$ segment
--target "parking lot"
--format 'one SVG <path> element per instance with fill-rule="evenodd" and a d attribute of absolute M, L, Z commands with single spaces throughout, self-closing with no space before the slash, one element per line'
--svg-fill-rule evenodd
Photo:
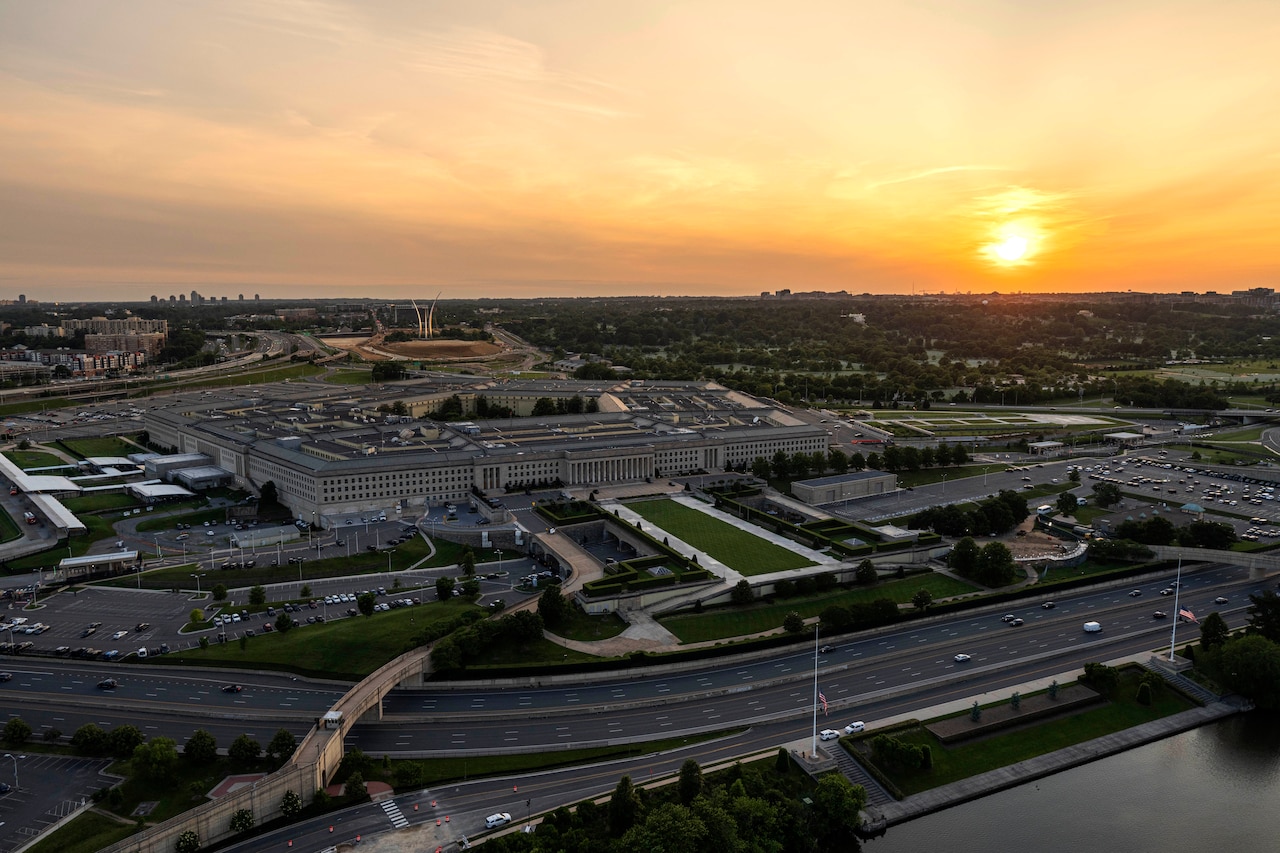
<path fill-rule="evenodd" d="M 0 758 L 0 783 L 11 785 L 14 789 L 0 796 L 0 853 L 8 853 L 25 845 L 50 826 L 88 803 L 94 790 L 114 784 L 118 779 L 105 773 L 111 760 L 46 755 L 14 751 L 16 761 Z"/>

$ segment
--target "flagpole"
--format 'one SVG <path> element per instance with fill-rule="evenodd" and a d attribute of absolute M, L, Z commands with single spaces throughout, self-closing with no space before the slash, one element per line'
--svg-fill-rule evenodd
<path fill-rule="evenodd" d="M 1169 661 L 1173 662 L 1175 658 L 1176 636 L 1176 630 L 1179 619 L 1181 618 L 1179 602 L 1180 598 L 1180 576 L 1182 559 L 1179 557 L 1177 572 L 1177 578 L 1175 584 L 1175 602 L 1174 606 L 1175 614 L 1171 635 L 1171 643 Z"/>
<path fill-rule="evenodd" d="M 818 701 L 818 652 L 819 632 L 820 622 L 815 625 L 814 669 L 813 710 L 813 721 L 811 747 L 810 753 L 812 757 L 816 755 L 817 725 L 816 716 Z"/>

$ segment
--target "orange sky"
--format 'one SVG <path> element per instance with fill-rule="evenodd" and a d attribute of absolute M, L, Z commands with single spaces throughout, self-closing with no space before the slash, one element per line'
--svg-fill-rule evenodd
<path fill-rule="evenodd" d="M 1280 3 L 1188 0 L 884 0 L 473 0 L 427 3 L 420 0 L 0 0 L 0 297 L 141 299 L 196 289 L 207 295 L 413 297 L 645 294 L 750 294 L 782 288 L 890 292 L 953 290 L 1219 290 L 1280 285 Z"/>

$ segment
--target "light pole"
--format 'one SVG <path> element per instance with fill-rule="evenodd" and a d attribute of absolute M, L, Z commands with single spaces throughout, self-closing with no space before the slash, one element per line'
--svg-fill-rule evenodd
<path fill-rule="evenodd" d="M 389 574 L 392 570 L 392 554 L 395 553 L 394 549 L 390 549 L 386 552 L 387 560 L 387 570 Z"/>
<path fill-rule="evenodd" d="M 942 474 L 942 487 L 941 492 L 945 497 L 945 487 L 947 478 L 947 474 Z"/>
<path fill-rule="evenodd" d="M 18 759 L 26 759 L 25 755 L 14 756 L 13 754 L 5 754 L 4 757 L 13 760 L 15 781 L 14 785 L 14 789 L 17 790 L 20 788 L 18 776 Z"/>
<path fill-rule="evenodd" d="M 499 548 L 492 549 L 498 553 L 498 574 L 502 574 L 502 550 L 503 549 Z M 511 586 L 514 588 L 514 584 Z"/>
<path fill-rule="evenodd" d="M 984 467 L 983 472 L 983 486 L 985 487 L 987 484 L 987 474 L 989 470 L 989 467 Z"/>
<path fill-rule="evenodd" d="M 191 577 L 195 578 L 197 585 L 197 596 L 198 598 L 202 597 L 202 593 L 200 587 L 200 578 L 204 576 L 205 573 L 191 573 Z"/>
<path fill-rule="evenodd" d="M 160 547 L 158 543 L 158 535 L 154 537 L 156 549 L 156 553 L 157 559 L 161 557 Z"/>

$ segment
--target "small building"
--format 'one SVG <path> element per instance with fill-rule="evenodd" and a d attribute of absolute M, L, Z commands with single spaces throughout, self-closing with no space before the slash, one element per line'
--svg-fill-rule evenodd
<path fill-rule="evenodd" d="M 876 470 L 866 470 L 826 477 L 795 481 L 791 486 L 792 495 L 806 504 L 817 505 L 880 495 L 892 492 L 896 486 L 896 475 Z"/>
<path fill-rule="evenodd" d="M 1140 433 L 1128 432 L 1117 432 L 1104 435 L 1104 439 L 1109 443 L 1117 444 L 1123 447 L 1135 447 L 1141 445 L 1144 439 L 1144 435 Z"/>
<path fill-rule="evenodd" d="M 214 466 L 199 466 L 178 469 L 171 472 L 171 479 L 193 491 L 202 491 L 230 484 L 233 480 L 233 475 L 224 469 Z"/>
<path fill-rule="evenodd" d="M 1039 441 L 1028 443 L 1028 451 L 1035 455 L 1049 456 L 1055 455 L 1065 446 L 1063 442 L 1055 441 Z"/>

